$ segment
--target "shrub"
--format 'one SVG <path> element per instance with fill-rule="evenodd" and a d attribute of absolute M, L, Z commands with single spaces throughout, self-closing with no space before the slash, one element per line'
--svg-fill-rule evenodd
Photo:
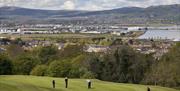
<path fill-rule="evenodd" d="M 25 75 L 29 75 L 31 71 L 35 66 L 39 64 L 39 60 L 36 58 L 30 55 L 27 55 L 25 54 L 20 56 L 15 60 L 13 61 L 15 73 L 18 74 Z"/>
<path fill-rule="evenodd" d="M 34 67 L 30 74 L 32 75 L 39 76 L 43 76 L 47 75 L 47 72 L 48 66 L 44 65 L 36 65 L 38 66 Z"/>
<path fill-rule="evenodd" d="M 65 61 L 55 61 L 51 62 L 49 67 L 48 70 L 49 76 L 58 77 L 65 77 L 69 75 L 70 68 L 71 66 L 69 62 L 68 63 L 66 59 Z"/>
<path fill-rule="evenodd" d="M 13 67 L 12 62 L 7 58 L 8 57 L 3 54 L 0 54 L 0 75 L 7 75 L 12 74 L 12 71 Z"/>
<path fill-rule="evenodd" d="M 88 79 L 92 79 L 96 78 L 95 74 L 90 71 L 86 71 L 88 72 L 85 72 L 85 74 L 82 74 L 84 75 L 80 78 Z"/>
<path fill-rule="evenodd" d="M 56 60 L 54 59 L 59 58 L 57 56 L 58 52 L 57 48 L 58 50 L 58 48 L 54 46 L 46 46 L 41 48 L 40 49 L 38 55 L 39 58 L 42 64 L 46 64 L 50 63 L 51 60 Z"/>

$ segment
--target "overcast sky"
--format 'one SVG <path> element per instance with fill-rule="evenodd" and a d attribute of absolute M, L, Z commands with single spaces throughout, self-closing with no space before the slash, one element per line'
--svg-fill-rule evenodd
<path fill-rule="evenodd" d="M 103 10 L 117 8 L 132 6 L 142 7 L 146 7 L 154 5 L 163 5 L 176 4 L 180 4 L 180 0 L 0 0 L 0 7 L 3 6 L 14 6 L 30 8 L 47 9 L 53 9 L 60 10 L 64 9 L 69 10 Z"/>

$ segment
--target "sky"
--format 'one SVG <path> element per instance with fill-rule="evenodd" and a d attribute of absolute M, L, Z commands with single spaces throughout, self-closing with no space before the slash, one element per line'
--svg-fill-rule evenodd
<path fill-rule="evenodd" d="M 5 6 L 13 6 L 29 8 L 41 9 L 58 10 L 88 10 L 92 11 L 97 10 L 105 10 L 117 8 L 128 7 L 144 7 L 160 5 L 180 4 L 180 0 L 0 0 L 0 7 Z"/>

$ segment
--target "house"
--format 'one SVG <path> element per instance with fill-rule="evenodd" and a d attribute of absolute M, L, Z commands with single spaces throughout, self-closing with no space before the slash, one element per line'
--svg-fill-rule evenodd
<path fill-rule="evenodd" d="M 113 35 L 115 35 L 120 36 L 121 34 L 121 32 L 118 32 L 114 31 L 110 33 Z"/>
<path fill-rule="evenodd" d="M 17 29 L 9 28 L 1 28 L 0 30 L 0 34 L 20 34 L 21 33 L 21 29 Z"/>
<path fill-rule="evenodd" d="M 107 52 L 110 48 L 106 46 L 101 46 L 93 45 L 95 46 L 90 45 L 92 46 L 88 46 L 85 48 L 85 52 L 97 52 L 95 53 L 100 52 Z"/>
<path fill-rule="evenodd" d="M 64 48 L 65 44 L 63 43 L 55 43 L 55 44 L 58 48 L 58 50 L 62 50 Z"/>
<path fill-rule="evenodd" d="M 4 48 L 0 48 L 0 53 L 1 53 L 7 50 Z"/>
<path fill-rule="evenodd" d="M 117 30 L 119 31 L 115 31 L 111 32 L 112 35 L 116 35 L 120 36 L 120 35 L 128 33 L 128 31 L 126 30 Z"/>
<path fill-rule="evenodd" d="M 103 32 L 97 31 L 82 31 L 84 30 L 80 31 L 80 33 L 93 34 L 101 34 Z"/>

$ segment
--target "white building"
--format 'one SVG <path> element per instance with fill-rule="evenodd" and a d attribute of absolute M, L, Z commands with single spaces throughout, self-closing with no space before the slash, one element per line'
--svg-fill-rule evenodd
<path fill-rule="evenodd" d="M 0 34 L 20 34 L 21 33 L 21 29 L 9 29 L 3 28 L 1 29 L 0 30 Z"/>
<path fill-rule="evenodd" d="M 97 46 L 88 46 L 85 50 L 85 52 L 96 52 L 94 53 L 101 52 L 107 52 L 110 48 L 106 46 L 99 46 L 95 45 Z"/>
<path fill-rule="evenodd" d="M 101 34 L 101 32 L 97 31 L 80 31 L 80 33 L 93 34 Z"/>

